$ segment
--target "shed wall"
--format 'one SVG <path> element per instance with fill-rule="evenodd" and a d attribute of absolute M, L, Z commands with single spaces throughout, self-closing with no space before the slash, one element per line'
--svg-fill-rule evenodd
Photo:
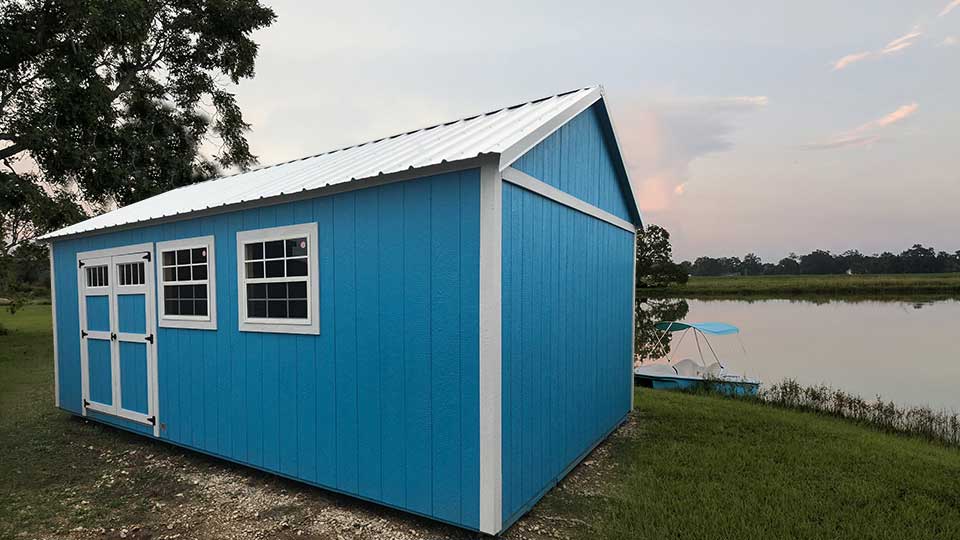
<path fill-rule="evenodd" d="M 628 194 L 626 179 L 620 172 L 614 161 L 619 154 L 605 127 L 606 123 L 601 117 L 600 102 L 576 116 L 513 163 L 513 167 L 579 199 L 630 222 L 635 222 L 630 210 L 632 194 Z"/>
<path fill-rule="evenodd" d="M 503 185 L 502 308 L 502 408 L 503 524 L 507 527 L 563 476 L 579 459 L 614 428 L 629 411 L 632 325 L 633 234 L 509 183 Z"/>
<path fill-rule="evenodd" d="M 76 252 L 134 244 L 215 235 L 218 330 L 158 328 L 159 420 L 165 427 L 159 438 L 227 459 L 475 529 L 479 519 L 479 343 L 479 170 L 471 169 L 321 198 L 54 243 L 56 307 L 60 407 L 81 414 L 80 352 Z M 313 222 L 319 223 L 320 336 L 238 332 L 236 231 Z M 91 413 L 94 418 L 152 436 L 151 429 L 119 419 Z"/>

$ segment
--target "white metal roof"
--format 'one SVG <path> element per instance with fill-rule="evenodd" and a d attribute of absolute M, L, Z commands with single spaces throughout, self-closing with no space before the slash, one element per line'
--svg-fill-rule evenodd
<path fill-rule="evenodd" d="M 409 170 L 470 159 L 485 155 L 499 155 L 502 170 L 577 114 L 602 98 L 601 87 L 589 87 L 511 107 L 312 156 L 178 188 L 92 218 L 45 235 L 42 240 L 70 236 L 208 210 L 254 201 L 268 201 L 273 198 Z"/>

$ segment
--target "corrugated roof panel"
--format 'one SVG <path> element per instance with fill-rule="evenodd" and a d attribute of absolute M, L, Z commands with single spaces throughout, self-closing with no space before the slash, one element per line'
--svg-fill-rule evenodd
<path fill-rule="evenodd" d="M 559 95 L 357 145 L 175 189 L 51 233 L 42 238 L 47 239 L 99 230 L 288 194 L 296 193 L 367 178 L 472 158 L 485 154 L 499 154 L 523 142 L 526 137 L 572 108 L 600 100 L 600 88 L 590 87 Z"/>

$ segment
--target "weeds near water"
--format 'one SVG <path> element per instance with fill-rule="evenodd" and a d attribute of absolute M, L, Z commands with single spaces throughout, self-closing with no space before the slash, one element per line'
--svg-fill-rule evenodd
<path fill-rule="evenodd" d="M 791 379 L 787 379 L 760 392 L 756 399 L 762 402 L 783 407 L 801 410 L 820 412 L 870 425 L 885 431 L 909 434 L 955 446 L 960 446 L 960 414 L 944 410 L 937 411 L 927 407 L 901 407 L 891 402 L 885 402 L 878 396 L 874 402 L 827 386 L 804 386 Z"/>

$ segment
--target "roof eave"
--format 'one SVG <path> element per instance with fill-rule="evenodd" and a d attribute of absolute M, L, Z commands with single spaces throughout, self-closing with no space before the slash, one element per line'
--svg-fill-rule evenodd
<path fill-rule="evenodd" d="M 76 233 L 58 234 L 62 229 L 40 236 L 35 240 L 49 243 L 55 241 L 67 240 L 180 221 L 262 207 L 270 206 L 331 195 L 429 176 L 479 167 L 488 161 L 499 162 L 500 153 L 482 153 L 470 158 L 452 161 L 443 161 L 439 163 L 390 173 L 355 179 L 348 182 L 322 186 L 318 188 L 226 204 L 187 212 L 82 231 Z"/>

